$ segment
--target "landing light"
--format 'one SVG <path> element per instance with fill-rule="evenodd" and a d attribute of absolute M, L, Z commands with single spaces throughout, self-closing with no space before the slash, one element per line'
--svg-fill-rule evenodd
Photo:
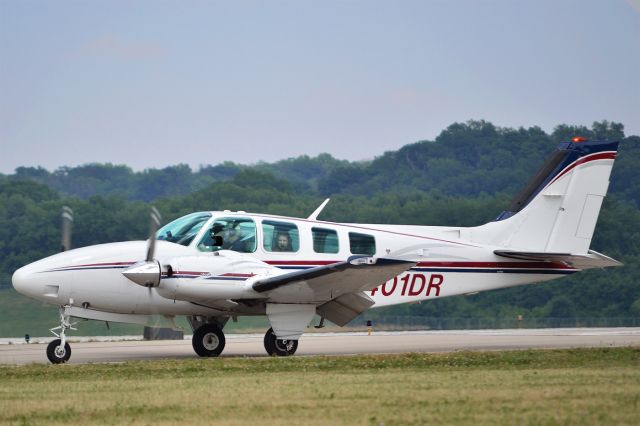
<path fill-rule="evenodd" d="M 587 141 L 587 138 L 583 137 L 574 137 L 573 136 L 572 141 L 575 143 Z"/>

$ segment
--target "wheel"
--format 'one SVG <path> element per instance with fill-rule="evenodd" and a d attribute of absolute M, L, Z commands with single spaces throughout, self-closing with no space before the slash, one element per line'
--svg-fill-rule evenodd
<path fill-rule="evenodd" d="M 61 339 L 56 339 L 48 344 L 46 352 L 47 353 L 47 357 L 51 363 L 55 364 L 66 363 L 70 359 L 71 353 L 71 349 L 69 344 L 65 342 L 64 346 L 61 345 Z"/>
<path fill-rule="evenodd" d="M 192 340 L 192 346 L 197 354 L 202 357 L 212 357 L 220 355 L 225 346 L 225 338 L 224 334 L 218 325 L 214 324 L 204 324 L 194 332 Z"/>
<path fill-rule="evenodd" d="M 276 355 L 277 356 L 289 356 L 294 355 L 296 351 L 298 346 L 298 340 L 277 339 L 277 338 L 271 327 L 266 333 L 264 339 L 264 345 L 267 352 L 270 356 Z"/>

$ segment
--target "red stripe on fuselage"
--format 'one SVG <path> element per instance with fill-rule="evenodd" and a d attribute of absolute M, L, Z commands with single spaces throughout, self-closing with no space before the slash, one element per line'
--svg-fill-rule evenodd
<path fill-rule="evenodd" d="M 238 277 L 247 278 L 252 277 L 256 274 L 252 274 L 234 273 L 226 273 L 219 276 L 228 277 Z"/>
<path fill-rule="evenodd" d="M 56 269 L 73 268 L 87 267 L 116 266 L 128 266 L 133 264 L 137 262 L 109 262 L 107 263 L 102 263 L 86 264 L 74 265 L 62 267 Z"/>
<path fill-rule="evenodd" d="M 446 267 L 469 268 L 513 269 L 515 268 L 520 269 L 524 268 L 529 269 L 575 269 L 561 262 L 542 261 L 522 262 L 494 262 L 452 261 L 436 261 L 430 262 L 417 262 L 416 267 Z M 276 266 L 318 266 L 336 263 L 340 261 L 266 261 L 266 263 Z"/>

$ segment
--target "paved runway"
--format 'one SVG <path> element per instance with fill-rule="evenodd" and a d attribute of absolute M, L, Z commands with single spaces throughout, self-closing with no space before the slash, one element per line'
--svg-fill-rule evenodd
<path fill-rule="evenodd" d="M 301 338 L 296 356 L 314 355 L 378 354 L 416 352 L 448 352 L 466 350 L 511 350 L 535 348 L 565 348 L 590 347 L 640 346 L 640 328 L 573 328 L 569 329 L 428 331 L 396 332 L 375 332 L 370 336 L 365 333 L 308 333 Z M 92 340 L 105 340 L 105 338 L 72 338 L 72 351 L 71 364 L 99 362 L 121 362 L 134 360 L 175 359 L 198 358 L 192 349 L 190 337 L 180 341 L 145 341 L 139 340 L 117 341 L 87 341 Z M 48 363 L 45 353 L 46 347 L 44 343 L 19 343 L 19 339 L 1 339 L 0 344 L 0 364 Z M 251 334 L 226 335 L 227 341 L 223 356 L 230 357 L 256 357 L 267 356 L 263 346 L 263 335 Z M 44 342 L 52 339 L 37 339 Z"/>

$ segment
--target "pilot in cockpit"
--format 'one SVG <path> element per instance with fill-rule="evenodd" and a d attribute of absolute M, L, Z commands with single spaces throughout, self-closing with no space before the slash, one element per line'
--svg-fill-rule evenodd
<path fill-rule="evenodd" d="M 216 221 L 212 226 L 208 233 L 204 236 L 198 247 L 200 251 L 216 251 L 221 249 L 247 253 L 255 251 L 255 225 L 250 221 L 239 219 L 241 220 L 226 220 Z"/>
<path fill-rule="evenodd" d="M 255 227 L 252 221 L 243 221 L 234 221 L 230 222 L 222 233 L 223 242 L 222 249 L 231 250 L 238 252 L 247 253 L 254 252 L 256 247 L 255 232 Z M 243 224 L 247 225 L 249 224 L 252 226 L 242 226 Z"/>
<path fill-rule="evenodd" d="M 204 237 L 199 244 L 198 247 L 201 251 L 215 251 L 220 249 L 223 244 L 223 233 L 225 226 L 223 223 L 215 222 L 210 230 L 206 233 Z"/>
<path fill-rule="evenodd" d="M 223 249 L 236 251 L 241 252 L 246 252 L 246 245 L 242 238 L 242 233 L 239 225 L 240 224 L 232 221 L 222 233 L 223 242 L 222 247 Z"/>

